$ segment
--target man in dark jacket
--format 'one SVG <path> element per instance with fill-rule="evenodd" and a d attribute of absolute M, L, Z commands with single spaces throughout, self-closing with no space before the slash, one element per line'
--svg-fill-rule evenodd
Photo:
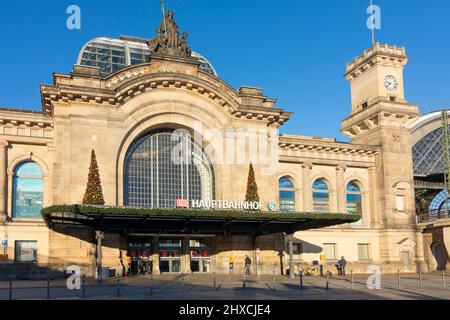
<path fill-rule="evenodd" d="M 339 272 L 339 275 L 341 275 L 345 276 L 345 268 L 347 263 L 343 255 L 339 261 L 338 260 L 339 270 L 338 268 Z"/>
<path fill-rule="evenodd" d="M 246 275 L 250 275 L 251 260 L 249 256 L 246 255 L 245 260 L 245 271 Z"/>

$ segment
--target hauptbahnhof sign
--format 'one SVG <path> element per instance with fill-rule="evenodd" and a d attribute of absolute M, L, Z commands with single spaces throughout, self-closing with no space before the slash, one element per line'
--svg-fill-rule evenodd
<path fill-rule="evenodd" d="M 247 210 L 262 210 L 263 206 L 262 202 L 233 201 L 219 200 L 191 200 L 191 201 L 184 199 L 178 199 L 176 204 L 178 208 L 206 209 L 224 209 Z"/>

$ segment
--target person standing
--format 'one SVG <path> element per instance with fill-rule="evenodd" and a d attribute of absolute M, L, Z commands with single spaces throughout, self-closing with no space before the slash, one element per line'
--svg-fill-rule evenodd
<path fill-rule="evenodd" d="M 347 262 L 344 257 L 343 255 L 339 261 L 338 260 L 339 270 L 339 275 L 345 276 L 345 270 Z"/>
<path fill-rule="evenodd" d="M 229 259 L 229 266 L 230 274 L 233 273 L 235 260 L 233 255 L 231 255 Z"/>
<path fill-rule="evenodd" d="M 247 254 L 245 257 L 245 271 L 246 275 L 250 275 L 251 260 L 249 256 Z"/>

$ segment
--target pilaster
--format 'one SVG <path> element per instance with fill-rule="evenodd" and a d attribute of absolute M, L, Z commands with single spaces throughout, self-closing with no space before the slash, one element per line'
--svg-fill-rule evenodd
<path fill-rule="evenodd" d="M 311 176 L 312 164 L 308 163 L 304 163 L 303 165 L 302 163 L 302 169 L 303 191 L 303 203 L 304 211 L 307 212 L 311 212 L 313 211 L 312 200 L 312 185 Z"/>

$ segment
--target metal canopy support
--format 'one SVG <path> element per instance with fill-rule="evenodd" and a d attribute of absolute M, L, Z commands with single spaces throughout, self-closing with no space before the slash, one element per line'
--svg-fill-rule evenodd
<path fill-rule="evenodd" d="M 95 237 L 97 241 L 97 252 L 96 267 L 97 265 L 96 272 L 96 277 L 97 281 L 101 282 L 103 280 L 102 267 L 102 241 L 104 238 L 104 233 L 101 231 L 96 231 L 95 233 Z"/>

